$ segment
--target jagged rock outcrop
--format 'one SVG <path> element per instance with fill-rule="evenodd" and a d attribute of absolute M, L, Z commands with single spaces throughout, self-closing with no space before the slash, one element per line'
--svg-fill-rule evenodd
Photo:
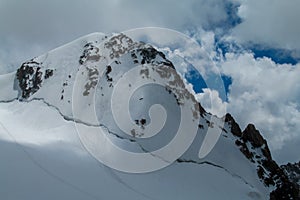
<path fill-rule="evenodd" d="M 298 189 L 299 193 L 298 195 L 300 199 L 300 161 L 297 163 L 289 163 L 285 165 L 280 166 L 284 173 L 288 178 L 290 181 L 297 185 L 298 185 Z"/>
<path fill-rule="evenodd" d="M 27 98 L 32 94 L 36 92 L 41 86 L 42 80 L 42 74 L 40 71 L 40 67 L 36 65 L 32 66 L 29 65 L 29 63 L 25 63 L 18 69 L 17 74 L 17 79 L 19 80 L 19 84 L 20 88 L 22 91 L 22 96 L 23 98 Z"/>
<path fill-rule="evenodd" d="M 299 194 L 299 187 L 294 181 L 290 180 L 288 175 L 284 171 L 284 169 L 291 169 L 292 165 L 291 164 L 286 167 L 280 168 L 278 164 L 273 160 L 267 142 L 253 124 L 248 124 L 244 131 L 241 131 L 239 126 L 231 115 L 227 113 L 224 120 L 228 124 L 231 129 L 232 134 L 237 137 L 235 143 L 240 149 L 240 150 L 245 156 L 248 159 L 256 166 L 257 170 L 257 174 L 263 183 L 268 187 L 276 187 L 270 194 L 270 200 L 293 199 L 300 199 Z M 300 168 L 298 168 L 298 173 Z"/>
<path fill-rule="evenodd" d="M 17 81 L 18 79 L 18 84 L 21 91 L 21 96 L 26 99 L 39 90 L 44 79 L 47 79 L 53 75 L 53 69 L 43 69 L 42 64 L 32 60 L 22 64 L 20 68 L 17 70 L 16 77 Z"/>
<path fill-rule="evenodd" d="M 281 167 L 284 171 L 284 172 L 288 177 L 289 179 L 295 183 L 299 184 L 300 186 L 300 161 L 297 163 L 289 163 L 285 165 L 282 165 Z"/>
<path fill-rule="evenodd" d="M 234 119 L 228 112 L 225 116 L 225 122 L 227 122 L 231 127 L 231 132 L 236 136 L 241 137 L 242 133 L 242 132 L 239 126 Z"/>
<path fill-rule="evenodd" d="M 244 142 L 245 142 L 249 141 L 253 146 L 253 147 L 257 148 L 263 146 L 261 145 L 266 144 L 266 140 L 262 137 L 258 130 L 256 130 L 255 126 L 252 124 L 248 124 L 248 125 L 244 131 L 243 132 L 242 138 Z"/>

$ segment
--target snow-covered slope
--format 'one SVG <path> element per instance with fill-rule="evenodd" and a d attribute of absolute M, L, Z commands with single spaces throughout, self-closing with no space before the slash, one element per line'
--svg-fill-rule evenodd
<path fill-rule="evenodd" d="M 185 82 L 165 55 L 150 45 L 135 41 L 123 34 L 115 34 L 109 37 L 99 33 L 93 33 L 22 64 L 17 72 L 0 76 L 0 155 L 1 159 L 0 170 L 0 195 L 4 199 L 155 199 L 296 199 L 298 194 L 271 156 L 267 143 L 253 125 L 249 125 L 243 132 L 229 114 L 220 119 L 205 111 L 186 87 Z M 174 138 L 174 132 L 180 128 L 180 115 L 186 110 L 190 111 L 187 116 L 190 126 L 185 127 L 182 139 L 193 136 L 192 126 L 196 125 L 195 138 L 187 151 L 178 154 L 178 158 L 170 165 L 154 172 L 134 174 L 121 172 L 110 168 L 98 161 L 94 151 L 86 148 L 86 142 L 94 138 L 93 131 L 101 127 L 110 140 L 125 150 L 136 153 L 147 153 L 161 148 Z M 202 159 L 198 157 L 200 147 L 207 135 L 222 133 L 220 138 L 210 153 Z M 165 109 L 163 113 L 157 106 L 159 115 L 147 115 L 154 105 L 161 104 Z M 148 126 L 153 130 L 161 126 L 161 131 L 155 137 L 146 131 Z M 111 154 L 109 158 L 111 162 L 119 159 L 118 155 Z M 104 141 L 98 140 L 94 147 L 104 145 Z M 150 84 L 138 87 L 139 80 Z M 136 68 L 138 73 L 133 76 L 126 72 L 134 72 Z M 163 124 L 158 119 L 167 117 Z M 112 107 L 119 104 L 117 111 Z M 149 83 L 160 82 L 155 86 Z M 151 127 L 153 123 L 158 125 Z"/>

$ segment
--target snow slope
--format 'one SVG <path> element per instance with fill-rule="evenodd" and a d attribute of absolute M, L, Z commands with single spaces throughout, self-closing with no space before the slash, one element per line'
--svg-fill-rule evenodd
<path fill-rule="evenodd" d="M 54 108 L 48 106 L 41 101 L 33 101 L 29 103 L 15 101 L 10 103 L 0 104 L 1 138 L 0 152 L 1 162 L 0 168 L 1 186 L 1 194 L 3 199 L 125 199 L 202 199 L 266 199 L 266 194 L 262 184 L 258 188 L 252 185 L 259 184 L 257 180 L 249 184 L 241 178 L 224 168 L 215 166 L 209 163 L 198 164 L 187 162 L 176 162 L 169 167 L 155 172 L 143 174 L 128 174 L 109 169 L 94 159 L 82 146 L 77 135 L 74 123 L 64 120 Z M 31 111 L 36 109 L 38 112 Z"/>

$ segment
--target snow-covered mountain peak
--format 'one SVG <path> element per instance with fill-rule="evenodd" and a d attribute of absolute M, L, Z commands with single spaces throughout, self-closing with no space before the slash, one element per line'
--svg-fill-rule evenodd
<path fill-rule="evenodd" d="M 160 176 L 169 178 L 165 182 L 171 185 L 175 182 L 176 189 L 187 194 L 189 199 L 198 199 L 201 194 L 197 193 L 199 185 L 202 192 L 211 191 L 216 187 L 220 194 L 210 193 L 205 194 L 206 199 L 218 199 L 226 194 L 228 198 L 243 199 L 267 199 L 292 198 L 296 199 L 299 189 L 288 180 L 287 176 L 272 158 L 267 142 L 253 124 L 249 124 L 243 132 L 237 123 L 229 113 L 220 119 L 206 112 L 186 86 L 186 80 L 177 72 L 175 67 L 168 57 L 150 44 L 136 41 L 122 33 L 109 36 L 99 33 L 95 33 L 80 38 L 70 43 L 23 63 L 15 73 L 0 76 L 0 101 L 4 104 L 16 104 L 20 112 L 13 111 L 21 118 L 31 117 L 24 113 L 40 111 L 34 109 L 37 101 L 41 101 L 45 108 L 54 117 L 62 124 L 68 124 L 70 120 L 75 122 L 77 130 L 86 130 L 87 138 L 96 141 L 102 141 L 88 132 L 101 127 L 110 141 L 125 150 L 136 154 L 154 152 L 150 155 L 157 158 L 171 165 L 160 171 L 152 172 L 158 177 L 149 175 L 133 176 L 116 173 L 129 183 L 142 182 L 140 190 L 151 194 L 155 193 L 158 200 L 162 198 L 156 194 L 161 194 L 166 199 L 180 199 L 181 195 L 177 196 L 168 190 L 164 190 L 160 188 L 142 187 L 143 184 L 149 186 L 158 185 L 163 188 L 164 182 L 158 181 Z M 175 138 L 177 129 L 181 129 L 181 124 L 186 119 L 189 125 L 184 127 L 181 140 L 187 140 L 188 147 L 178 154 L 178 158 L 171 160 L 173 164 L 167 159 L 157 156 L 156 152 Z M 218 136 L 220 132 L 220 137 L 211 152 L 204 158 L 199 158 L 199 150 L 207 135 Z M 74 126 L 73 129 L 61 129 L 61 134 L 68 132 L 78 139 Z M 146 131 L 150 129 L 157 130 L 156 136 Z M 181 181 L 190 186 L 183 191 Z M 28 131 L 39 132 L 38 126 Z M 8 129 L 16 130 L 7 123 Z M 111 160 L 120 159 L 111 155 Z M 96 145 L 108 144 L 103 141 Z M 185 175 L 192 180 L 184 180 Z M 105 197 L 109 198 L 111 194 L 106 193 Z M 192 138 L 191 145 L 187 138 Z M 18 123 L 22 127 L 22 119 Z M 47 113 L 40 113 L 41 117 Z M 205 184 L 208 179 L 210 185 Z M 176 147 L 172 151 L 177 152 Z M 32 121 L 36 120 L 33 115 Z"/>

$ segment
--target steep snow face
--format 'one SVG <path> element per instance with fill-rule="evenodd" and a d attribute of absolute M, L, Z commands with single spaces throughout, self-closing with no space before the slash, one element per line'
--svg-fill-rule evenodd
<path fill-rule="evenodd" d="M 116 34 L 108 37 L 100 33 L 96 33 L 84 37 L 24 63 L 15 74 L 1 75 L 0 80 L 0 137 L 1 141 L 0 152 L 4 164 L 0 166 L 1 175 L 0 184 L 4 186 L 4 199 L 30 199 L 39 197 L 43 199 L 121 199 L 200 199 L 268 199 L 270 194 L 282 181 L 270 184 L 264 180 L 273 179 L 275 175 L 271 174 L 273 162 L 265 140 L 257 133 L 253 134 L 253 126 L 242 132 L 231 116 L 227 115 L 221 119 L 206 112 L 187 89 L 183 78 L 178 74 L 173 65 L 163 54 L 150 45 L 135 41 L 123 34 Z M 98 155 L 105 152 L 108 164 L 121 162 L 129 166 L 147 168 L 153 159 L 166 163 L 165 168 L 149 173 L 134 174 L 121 172 L 105 166 Z M 186 141 L 187 147 L 179 150 L 174 145 L 166 155 L 176 152 L 176 158 L 160 157 L 159 151 L 176 137 L 176 131 L 181 128 L 182 115 L 185 111 L 188 124 L 183 129 L 180 140 Z M 127 161 L 107 146 L 109 142 L 133 154 L 147 154 L 149 158 L 138 164 Z M 199 152 L 205 139 L 220 136 L 221 136 L 211 152 L 203 158 L 199 159 Z M 103 132 L 105 137 L 99 137 L 99 127 Z M 159 133 L 154 135 L 146 130 L 155 130 Z M 148 83 L 138 88 L 140 82 Z M 87 148 L 86 142 L 90 142 L 91 148 Z M 28 185 L 27 180 L 31 180 L 32 184 Z M 264 166 L 264 160 L 269 161 Z"/>
<path fill-rule="evenodd" d="M 17 76 L 16 77 L 20 90 L 19 98 L 26 101 L 29 101 L 33 99 L 43 99 L 50 104 L 58 108 L 63 115 L 68 117 L 72 117 L 72 93 L 75 77 L 80 67 L 81 56 L 86 53 L 87 49 L 90 49 L 89 55 L 86 55 L 87 59 L 91 59 L 95 50 L 90 48 L 90 40 L 94 44 L 100 43 L 104 39 L 104 35 L 100 33 L 91 34 L 68 44 L 51 51 L 28 62 L 23 63 L 17 72 Z"/>
<path fill-rule="evenodd" d="M 16 73 L 13 72 L 8 74 L 0 75 L 0 101 L 7 101 L 11 100 L 18 97 L 18 92 L 14 87 L 15 83 L 15 79 Z"/>
<path fill-rule="evenodd" d="M 15 101 L 10 103 L 0 104 L 0 119 L 1 123 L 0 130 L 1 135 L 0 156 L 2 161 L 0 166 L 1 184 L 1 194 L 4 199 L 30 199 L 34 198 L 49 199 L 143 199 L 197 199 L 201 198 L 208 199 L 220 199 L 224 198 L 233 199 L 265 199 L 267 195 L 262 186 L 258 187 L 246 183 L 243 177 L 255 176 L 255 171 L 248 175 L 243 173 L 241 178 L 229 169 L 206 160 L 198 163 L 187 161 L 187 158 L 182 158 L 168 167 L 151 173 L 139 174 L 122 173 L 104 166 L 93 158 L 85 149 L 80 142 L 73 122 L 64 120 L 57 110 L 46 105 L 42 101 L 36 100 L 28 103 Z M 133 142 L 112 136 L 120 145 L 129 145 Z M 255 184 L 260 184 L 257 179 Z M 14 140 L 18 141 L 17 145 Z"/>

